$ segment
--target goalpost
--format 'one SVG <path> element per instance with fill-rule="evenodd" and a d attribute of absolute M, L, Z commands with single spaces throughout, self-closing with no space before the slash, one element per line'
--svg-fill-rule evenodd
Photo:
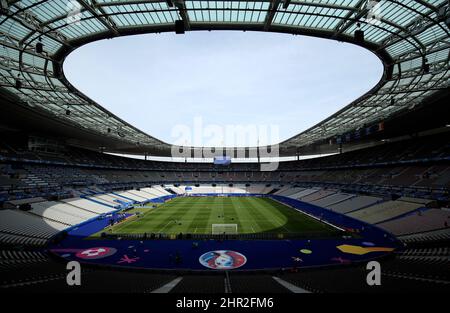
<path fill-rule="evenodd" d="M 212 233 L 213 235 L 222 234 L 236 234 L 238 233 L 238 229 L 237 224 L 212 224 Z"/>

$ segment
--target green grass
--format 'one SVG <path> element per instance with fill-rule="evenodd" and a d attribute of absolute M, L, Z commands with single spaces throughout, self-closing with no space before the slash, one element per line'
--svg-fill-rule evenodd
<path fill-rule="evenodd" d="M 132 234 L 151 233 L 157 233 L 176 234 L 181 233 L 204 234 L 212 234 L 212 224 L 238 224 L 238 234 L 259 233 L 274 233 L 278 234 L 297 233 L 308 233 L 327 236 L 334 235 L 339 232 L 334 228 L 269 198 L 245 197 L 184 197 L 176 198 L 161 205 L 156 208 L 136 208 L 131 212 L 142 212 L 141 217 L 126 221 L 112 227 L 108 233 Z"/>

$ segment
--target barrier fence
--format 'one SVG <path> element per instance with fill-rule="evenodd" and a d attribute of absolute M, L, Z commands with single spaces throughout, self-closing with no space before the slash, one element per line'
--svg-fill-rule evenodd
<path fill-rule="evenodd" d="M 124 240 L 275 240 L 298 239 L 323 239 L 340 237 L 341 238 L 351 238 L 357 236 L 354 234 L 337 230 L 335 232 L 325 236 L 323 232 L 284 233 L 269 233 L 235 234 L 201 234 L 181 233 L 177 234 L 157 233 L 124 234 L 117 233 L 111 234 L 102 232 L 101 237 L 105 239 Z"/>

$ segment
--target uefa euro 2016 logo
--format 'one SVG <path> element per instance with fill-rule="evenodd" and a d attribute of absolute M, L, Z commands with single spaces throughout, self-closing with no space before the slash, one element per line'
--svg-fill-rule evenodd
<path fill-rule="evenodd" d="M 238 252 L 227 250 L 217 250 L 215 251 L 211 251 L 204 254 L 200 256 L 199 261 L 202 265 L 206 267 L 211 269 L 224 270 L 234 269 L 238 268 L 242 266 L 247 262 L 247 258 L 242 254 Z"/>

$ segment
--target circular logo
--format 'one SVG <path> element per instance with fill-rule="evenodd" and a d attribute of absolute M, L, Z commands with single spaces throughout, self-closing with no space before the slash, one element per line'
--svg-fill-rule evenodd
<path fill-rule="evenodd" d="M 313 252 L 311 250 L 307 249 L 301 249 L 300 252 L 304 254 L 310 254 Z"/>
<path fill-rule="evenodd" d="M 214 251 L 210 251 L 200 256 L 199 261 L 202 265 L 208 268 L 213 269 L 224 270 L 235 269 L 240 267 L 246 264 L 247 258 L 242 254 L 238 252 L 227 250 L 218 250 Z"/>
<path fill-rule="evenodd" d="M 99 259 L 107 257 L 112 255 L 116 253 L 117 250 L 115 248 L 103 247 L 93 247 L 95 248 L 90 248 L 76 253 L 76 257 L 83 259 Z"/>

